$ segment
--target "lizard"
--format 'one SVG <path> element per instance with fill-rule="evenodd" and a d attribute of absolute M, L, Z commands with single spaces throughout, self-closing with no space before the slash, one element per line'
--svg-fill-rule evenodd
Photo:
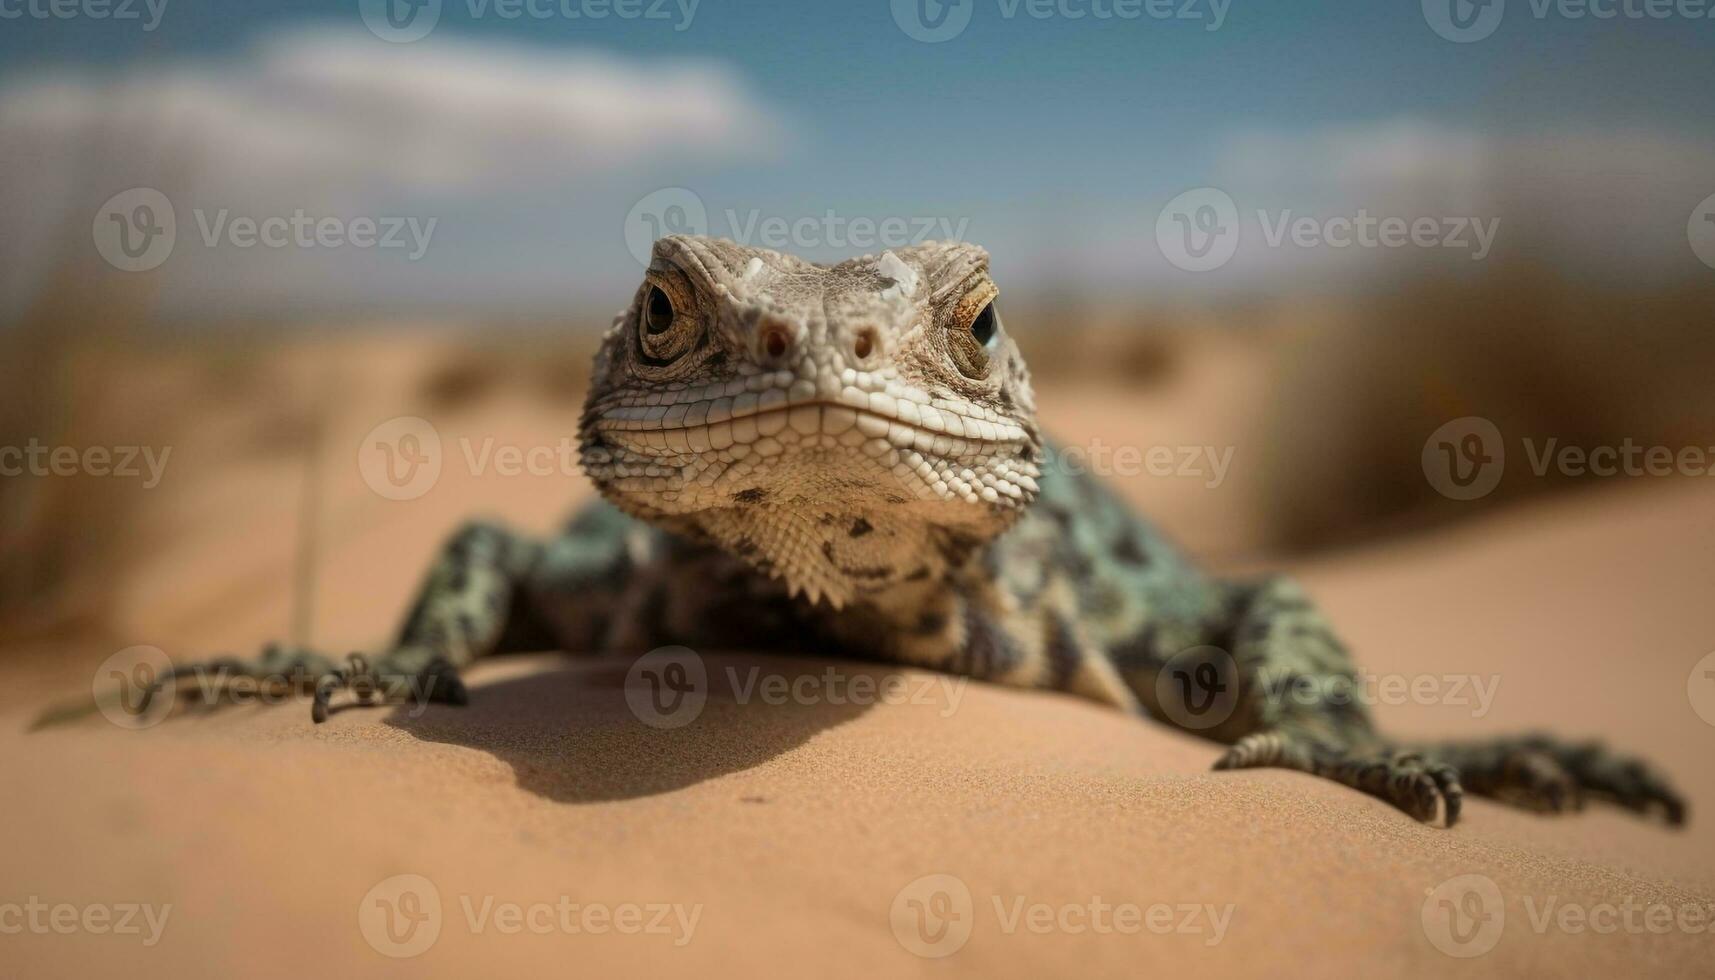
<path fill-rule="evenodd" d="M 636 654 L 665 645 L 829 651 L 959 674 L 1008 686 L 1069 692 L 1224 744 L 1216 769 L 1283 768 L 1318 776 L 1380 799 L 1424 823 L 1456 824 L 1467 792 L 1545 813 L 1571 812 L 1592 797 L 1681 825 L 1687 805 L 1656 768 L 1600 744 L 1537 734 L 1413 745 L 1381 734 L 1353 689 L 1359 674 L 1346 647 L 1300 586 L 1284 576 L 1223 579 L 1200 569 L 1098 479 L 1065 466 L 1038 425 L 1028 369 L 1000 314 L 987 251 L 966 242 L 927 242 L 828 265 L 712 237 L 672 235 L 655 242 L 643 281 L 601 340 L 577 432 L 581 467 L 600 494 L 553 537 L 531 537 L 486 520 L 466 524 L 446 543 L 392 647 L 339 662 L 307 648 L 273 644 L 254 662 L 228 657 L 169 670 L 153 689 L 211 668 L 226 677 L 299 678 L 319 724 L 342 689 L 359 698 L 468 704 L 459 671 L 485 655 L 541 649 Z"/>

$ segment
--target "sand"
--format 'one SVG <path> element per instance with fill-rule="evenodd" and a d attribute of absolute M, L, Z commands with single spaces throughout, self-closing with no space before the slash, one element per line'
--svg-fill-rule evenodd
<path fill-rule="evenodd" d="M 1210 773 L 1215 746 L 1063 696 L 1023 692 L 838 661 L 704 651 L 712 692 L 694 722 L 666 731 L 641 724 L 626 700 L 626 664 L 546 654 L 489 661 L 471 672 L 471 707 L 351 709 L 313 727 L 303 704 L 185 715 L 137 733 L 101 722 L 25 734 L 42 693 L 82 689 L 105 650 L 71 649 L 6 662 L 0 710 L 0 929 L 0 975 L 27 977 L 638 975 L 986 976 L 1715 975 L 1715 936 L 1697 925 L 1715 906 L 1715 729 L 1696 714 L 1686 678 L 1715 643 L 1715 512 L 1709 491 L 1689 482 L 1608 488 L 1293 567 L 1378 675 L 1435 679 L 1451 703 L 1378 705 L 1382 723 L 1401 733 L 1499 732 L 1539 726 L 1596 734 L 1661 761 L 1690 796 L 1693 824 L 1677 833 L 1608 809 L 1549 819 L 1474 800 L 1455 830 L 1421 826 L 1381 803 L 1295 773 Z M 123 600 L 132 642 L 208 648 L 249 646 L 283 627 L 293 495 L 262 459 L 225 478 L 254 491 L 223 505 L 194 489 L 161 504 L 159 543 Z M 431 496 L 403 506 L 342 489 L 317 594 L 317 628 L 334 644 L 373 643 L 397 614 L 440 534 L 481 499 L 530 526 L 548 526 L 567 494 L 453 475 Z M 115 923 L 131 902 L 167 917 L 156 936 L 137 912 L 138 935 L 54 926 L 54 905 L 113 907 Z M 751 677 L 798 682 L 799 702 L 769 704 Z M 469 424 L 523 439 L 529 423 L 503 420 L 504 406 Z M 1484 707 L 1450 685 L 1469 674 L 1492 691 Z M 896 685 L 886 700 L 858 695 L 864 683 Z M 1464 892 L 1464 875 L 1482 875 L 1494 892 Z M 1477 916 L 1450 924 L 1443 899 Z"/>

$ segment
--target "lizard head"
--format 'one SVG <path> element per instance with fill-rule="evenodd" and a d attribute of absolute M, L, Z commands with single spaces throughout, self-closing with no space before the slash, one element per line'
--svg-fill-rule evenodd
<path fill-rule="evenodd" d="M 602 341 L 580 429 L 582 466 L 601 492 L 622 510 L 661 527 L 715 542 L 800 593 L 841 606 L 857 597 L 944 574 L 1014 522 L 1034 498 L 1041 449 L 1028 373 L 999 316 L 985 250 L 964 243 L 927 243 L 826 266 L 712 237 L 672 236 L 656 242 L 644 282 Z"/>

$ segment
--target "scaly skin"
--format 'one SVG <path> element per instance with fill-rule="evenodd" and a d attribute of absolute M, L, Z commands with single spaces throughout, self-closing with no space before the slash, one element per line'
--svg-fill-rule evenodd
<path fill-rule="evenodd" d="M 932 243 L 825 267 L 727 241 L 678 235 L 658 241 L 645 281 L 603 341 L 581 425 L 583 467 L 603 495 L 556 538 L 534 541 L 493 525 L 470 524 L 450 541 L 392 650 L 340 666 L 314 652 L 272 648 L 259 664 L 216 662 L 228 675 L 314 676 L 313 717 L 322 721 L 335 691 L 464 703 L 458 669 L 488 653 L 541 648 L 639 653 L 660 645 L 835 650 L 943 670 L 1010 685 L 1067 691 L 1164 721 L 1231 746 L 1216 768 L 1285 767 L 1325 777 L 1390 802 L 1419 820 L 1456 822 L 1465 790 L 1550 813 L 1575 808 L 1589 795 L 1683 822 L 1683 800 L 1641 761 L 1539 735 L 1411 748 L 1377 735 L 1362 703 L 1338 695 L 1356 672 L 1343 645 L 1301 592 L 1287 580 L 1228 582 L 1203 575 L 1096 481 L 1057 469 L 1037 428 L 1027 368 L 992 307 L 997 292 L 980 247 Z"/>

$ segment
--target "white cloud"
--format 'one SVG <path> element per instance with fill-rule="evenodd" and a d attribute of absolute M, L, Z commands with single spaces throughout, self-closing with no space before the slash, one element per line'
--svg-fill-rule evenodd
<path fill-rule="evenodd" d="M 372 181 L 408 191 L 482 191 L 498 182 L 575 180 L 583 172 L 608 172 L 656 157 L 752 157 L 777 151 L 783 129 L 773 112 L 754 99 L 732 72 L 720 65 L 634 60 L 590 51 L 552 52 L 510 45 L 444 39 L 392 46 L 350 33 L 302 32 L 267 41 L 237 60 L 144 68 L 109 79 L 79 72 L 39 78 L 13 77 L 0 91 L 0 139 L 9 169 L 61 155 L 120 152 L 137 164 L 175 168 L 195 181 L 226 178 L 251 188 L 360 188 Z"/>
<path fill-rule="evenodd" d="M 1230 136 L 1217 155 L 1213 183 L 1230 191 L 1247 217 L 1243 250 L 1257 259 L 1256 272 L 1352 269 L 1366 274 L 1380 265 L 1407 269 L 1414 263 L 1465 259 L 1459 251 L 1266 248 L 1254 217 L 1258 209 L 1324 218 L 1364 210 L 1375 216 L 1470 218 L 1499 222 L 1495 255 L 1553 264 L 1567 275 L 1675 276 L 1691 270 L 1685 227 L 1692 207 L 1715 188 L 1715 144 L 1647 129 L 1482 129 L 1403 119 L 1364 124 L 1239 131 Z"/>
<path fill-rule="evenodd" d="M 697 173 L 727 161 L 772 159 L 784 151 L 785 121 L 722 63 L 482 42 L 442 36 L 409 44 L 384 44 L 358 31 L 315 30 L 281 34 L 230 57 L 139 64 L 114 71 L 55 69 L 0 78 L 0 225 L 8 229 L 0 262 L 0 308 L 25 301 L 65 250 L 87 248 L 91 216 L 109 195 L 132 186 L 163 191 L 179 209 L 227 210 L 236 215 L 291 215 L 296 208 L 321 215 L 500 214 L 550 207 L 567 222 L 629 181 Z M 373 278 L 354 282 L 350 264 L 328 254 L 179 248 L 166 272 L 169 293 L 178 283 L 197 296 L 230 289 L 284 297 L 323 297 L 323 287 L 344 277 L 349 298 L 363 301 L 366 281 L 384 298 L 387 284 Z M 483 220 L 441 223 L 442 237 L 482 230 Z M 189 215 L 181 215 L 181 241 L 196 231 Z M 496 218 L 487 233 L 505 234 Z"/>
<path fill-rule="evenodd" d="M 1483 274 L 1506 263 L 1527 263 L 1565 276 L 1650 287 L 1706 275 L 1686 237 L 1692 210 L 1715 189 L 1715 142 L 1645 125 L 1606 128 L 1555 121 L 1529 127 L 1409 117 L 1312 125 L 1235 127 L 1177 152 L 1189 158 L 1169 179 L 1152 174 L 1135 189 L 1111 182 L 1094 195 L 1029 222 L 994 214 L 976 218 L 1010 286 L 1094 295 L 1129 292 L 1155 303 L 1232 291 L 1333 293 L 1391 285 L 1424 272 Z M 1263 209 L 1277 232 L 1283 213 L 1319 220 L 1354 215 L 1361 207 L 1371 217 L 1479 219 L 1495 230 L 1492 249 L 1479 261 L 1477 231 L 1449 226 L 1445 247 L 1345 247 L 1272 244 L 1256 214 Z M 1160 209 L 1181 192 L 1200 186 L 1213 186 L 1231 195 L 1239 215 L 1239 244 L 1230 262 L 1213 271 L 1187 274 L 1164 257 L 1154 234 Z"/>

